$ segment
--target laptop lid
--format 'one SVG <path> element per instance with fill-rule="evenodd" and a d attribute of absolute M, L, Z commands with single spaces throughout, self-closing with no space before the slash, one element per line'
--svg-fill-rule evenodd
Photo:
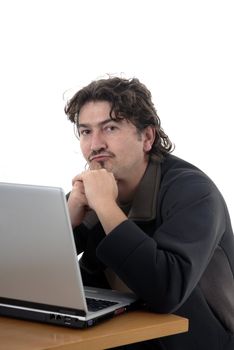
<path fill-rule="evenodd" d="M 80 273 L 77 262 L 77 257 L 65 200 L 65 196 L 62 189 L 53 187 L 0 183 L 0 296 L 8 298 L 28 301 L 51 305 L 58 305 L 87 312 L 82 284 Z"/>
<path fill-rule="evenodd" d="M 40 311 L 49 314 L 52 322 L 56 323 L 53 315 L 73 315 L 80 317 L 82 325 L 87 321 L 90 325 L 94 323 L 90 321 L 94 316 L 100 318 L 104 314 L 100 310 L 96 316 L 88 310 L 73 237 L 65 194 L 61 188 L 55 187 L 4 183 L 0 183 L 0 305 L 0 313 L 5 313 L 8 308 L 9 315 L 24 317 L 26 310 L 30 315 L 29 319 L 33 319 L 33 310 L 36 311 L 36 320 Z M 120 307 L 113 307 L 106 312 L 113 313 L 134 301 L 132 297 L 128 300 L 124 294 Z M 90 297 L 98 295 L 98 291 L 89 288 Z M 119 296 L 121 301 L 121 293 L 112 294 L 111 299 L 115 300 Z M 107 297 L 106 291 L 102 294 Z M 47 316 L 46 321 L 51 320 Z"/>

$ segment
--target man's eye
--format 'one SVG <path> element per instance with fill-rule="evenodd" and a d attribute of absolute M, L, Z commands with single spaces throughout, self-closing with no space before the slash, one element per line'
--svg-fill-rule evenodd
<path fill-rule="evenodd" d="M 108 132 L 112 132 L 116 130 L 118 128 L 116 126 L 110 125 L 111 126 L 106 126 L 105 130 Z"/>
<path fill-rule="evenodd" d="M 85 136 L 89 134 L 90 132 L 90 130 L 86 129 L 81 130 L 79 131 L 80 135 Z"/>

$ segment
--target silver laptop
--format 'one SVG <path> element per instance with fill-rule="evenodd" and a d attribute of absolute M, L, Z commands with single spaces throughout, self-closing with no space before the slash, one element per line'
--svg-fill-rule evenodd
<path fill-rule="evenodd" d="M 67 207 L 66 196 L 61 188 L 18 184 L 0 183 L 0 315 L 25 319 L 77 328 L 81 328 L 94 325 L 101 320 L 121 313 L 130 308 L 136 300 L 133 294 L 124 294 L 117 291 L 92 288 L 83 286 L 74 240 Z"/>

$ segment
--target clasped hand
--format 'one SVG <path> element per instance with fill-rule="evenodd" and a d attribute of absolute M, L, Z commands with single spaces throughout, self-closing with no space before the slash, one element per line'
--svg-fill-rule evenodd
<path fill-rule="evenodd" d="M 88 170 L 83 172 L 75 177 L 72 182 L 73 187 L 68 200 L 68 206 L 70 214 L 72 224 L 73 228 L 81 223 L 88 209 L 92 208 L 95 212 L 101 207 L 107 206 L 111 204 L 116 201 L 118 194 L 118 189 L 116 181 L 114 177 L 113 173 L 109 172 L 105 169 L 101 168 L 102 169 Z"/>
<path fill-rule="evenodd" d="M 78 181 L 82 181 L 84 188 L 84 193 L 87 200 L 87 205 L 95 211 L 99 206 L 107 205 L 112 202 L 115 201 L 118 195 L 118 189 L 113 173 L 108 172 L 106 169 L 99 169 L 97 170 L 89 170 L 82 173 L 78 176 Z"/>

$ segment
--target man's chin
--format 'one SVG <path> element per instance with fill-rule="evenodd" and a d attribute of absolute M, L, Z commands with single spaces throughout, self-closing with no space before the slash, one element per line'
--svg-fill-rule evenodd
<path fill-rule="evenodd" d="M 94 160 L 88 163 L 88 165 L 89 169 L 92 170 L 105 169 L 109 172 L 113 173 L 113 174 L 116 179 L 114 168 L 112 164 L 109 160 L 102 160 L 98 161 Z"/>
<path fill-rule="evenodd" d="M 100 169 L 105 168 L 105 165 L 103 161 L 98 161 L 94 160 L 90 162 L 89 163 L 89 169 L 92 170 L 96 170 Z"/>

